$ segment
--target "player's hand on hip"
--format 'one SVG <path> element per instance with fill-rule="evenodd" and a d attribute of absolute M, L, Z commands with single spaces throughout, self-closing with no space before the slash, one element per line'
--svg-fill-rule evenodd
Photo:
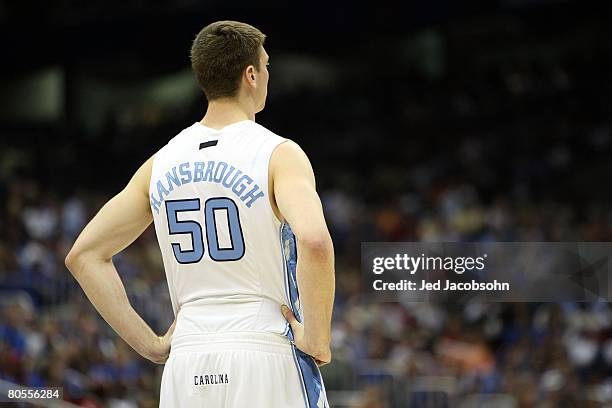
<path fill-rule="evenodd" d="M 331 351 L 329 345 L 327 344 L 320 345 L 316 340 L 308 337 L 303 324 L 298 321 L 294 314 L 288 306 L 282 304 L 281 309 L 282 314 L 290 325 L 293 333 L 293 342 L 296 347 L 303 352 L 313 357 L 318 366 L 322 366 L 329 363 L 331 360 Z"/>

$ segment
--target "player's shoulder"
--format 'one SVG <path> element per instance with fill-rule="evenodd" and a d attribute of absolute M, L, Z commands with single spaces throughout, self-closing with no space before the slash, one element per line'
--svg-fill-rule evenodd
<path fill-rule="evenodd" d="M 199 123 L 197 121 L 191 125 L 182 129 L 157 151 L 156 156 L 162 157 L 171 157 L 182 152 L 183 151 L 190 148 L 196 137 L 201 135 L 202 131 L 199 127 Z"/>
<path fill-rule="evenodd" d="M 196 133 L 200 130 L 198 127 L 198 122 L 196 122 L 191 125 L 183 129 L 177 134 L 170 139 L 166 145 L 166 146 L 173 145 L 186 139 L 191 137 L 194 133 Z"/>
<path fill-rule="evenodd" d="M 289 151 L 295 153 L 305 154 L 303 150 L 299 144 L 294 140 L 286 136 L 282 136 L 274 132 L 262 125 L 252 121 L 250 121 L 250 125 L 249 134 L 252 135 L 270 139 L 271 140 L 277 142 L 277 146 L 275 147 L 274 152 L 279 151 Z"/>
<path fill-rule="evenodd" d="M 273 150 L 270 161 L 272 168 L 283 167 L 287 165 L 297 164 L 299 163 L 306 164 L 310 163 L 308 156 L 298 143 L 291 139 L 283 138 L 283 142 L 278 144 Z"/>
<path fill-rule="evenodd" d="M 155 154 L 152 165 L 155 166 L 160 163 L 164 163 L 169 160 L 185 147 L 185 142 L 192 138 L 193 133 L 197 131 L 196 126 L 196 122 L 180 131 L 170 139 L 169 139 L 167 143 L 159 148 Z"/>
<path fill-rule="evenodd" d="M 288 159 L 297 158 L 304 159 L 302 158 L 309 159 L 306 153 L 299 144 L 294 141 L 290 139 L 285 139 L 285 142 L 278 145 L 274 152 L 276 156 L 288 158 Z"/>
<path fill-rule="evenodd" d="M 274 141 L 281 143 L 290 140 L 284 137 L 279 135 L 271 130 L 260 124 L 256 122 L 248 120 L 246 124 L 248 129 L 248 133 L 250 137 L 256 137 L 269 140 Z"/>
<path fill-rule="evenodd" d="M 158 153 L 162 153 L 177 146 L 182 141 L 183 141 L 195 132 L 195 123 L 185 128 L 180 131 L 167 141 L 165 145 L 164 145 L 159 149 Z"/>

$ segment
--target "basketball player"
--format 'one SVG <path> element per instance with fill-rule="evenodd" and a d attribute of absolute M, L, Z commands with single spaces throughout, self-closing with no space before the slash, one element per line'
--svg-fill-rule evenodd
<path fill-rule="evenodd" d="M 204 118 L 183 130 L 140 167 L 123 191 L 110 200 L 83 230 L 66 259 L 66 264 L 94 306 L 115 331 L 141 355 L 157 363 L 165 363 L 161 386 L 160 407 L 329 407 L 318 366 L 330 362 L 330 330 L 334 290 L 334 262 L 333 247 L 315 187 L 315 180 L 309 160 L 299 146 L 255 123 L 255 114 L 263 109 L 267 94 L 268 56 L 263 46 L 265 37 L 258 29 L 243 23 L 222 20 L 205 27 L 195 38 L 191 52 L 192 66 L 209 103 Z M 176 319 L 164 336 L 157 336 L 131 306 L 111 258 L 132 243 L 154 221 Z"/>

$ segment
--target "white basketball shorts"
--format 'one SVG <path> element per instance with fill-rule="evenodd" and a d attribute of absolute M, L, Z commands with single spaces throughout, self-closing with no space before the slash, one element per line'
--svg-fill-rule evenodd
<path fill-rule="evenodd" d="M 160 407 L 168 408 L 329 408 L 320 372 L 313 359 L 294 347 L 285 336 L 271 333 L 251 332 L 225 332 L 221 333 L 183 335 L 179 337 L 173 336 L 170 354 L 163 371 L 160 395 Z"/>

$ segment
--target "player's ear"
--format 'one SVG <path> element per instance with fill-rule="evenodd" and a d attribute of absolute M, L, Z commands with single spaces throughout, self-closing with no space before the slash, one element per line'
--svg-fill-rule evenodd
<path fill-rule="evenodd" d="M 254 87 L 256 87 L 255 67 L 252 65 L 250 65 L 246 68 L 245 73 L 246 79 L 249 84 Z"/>

